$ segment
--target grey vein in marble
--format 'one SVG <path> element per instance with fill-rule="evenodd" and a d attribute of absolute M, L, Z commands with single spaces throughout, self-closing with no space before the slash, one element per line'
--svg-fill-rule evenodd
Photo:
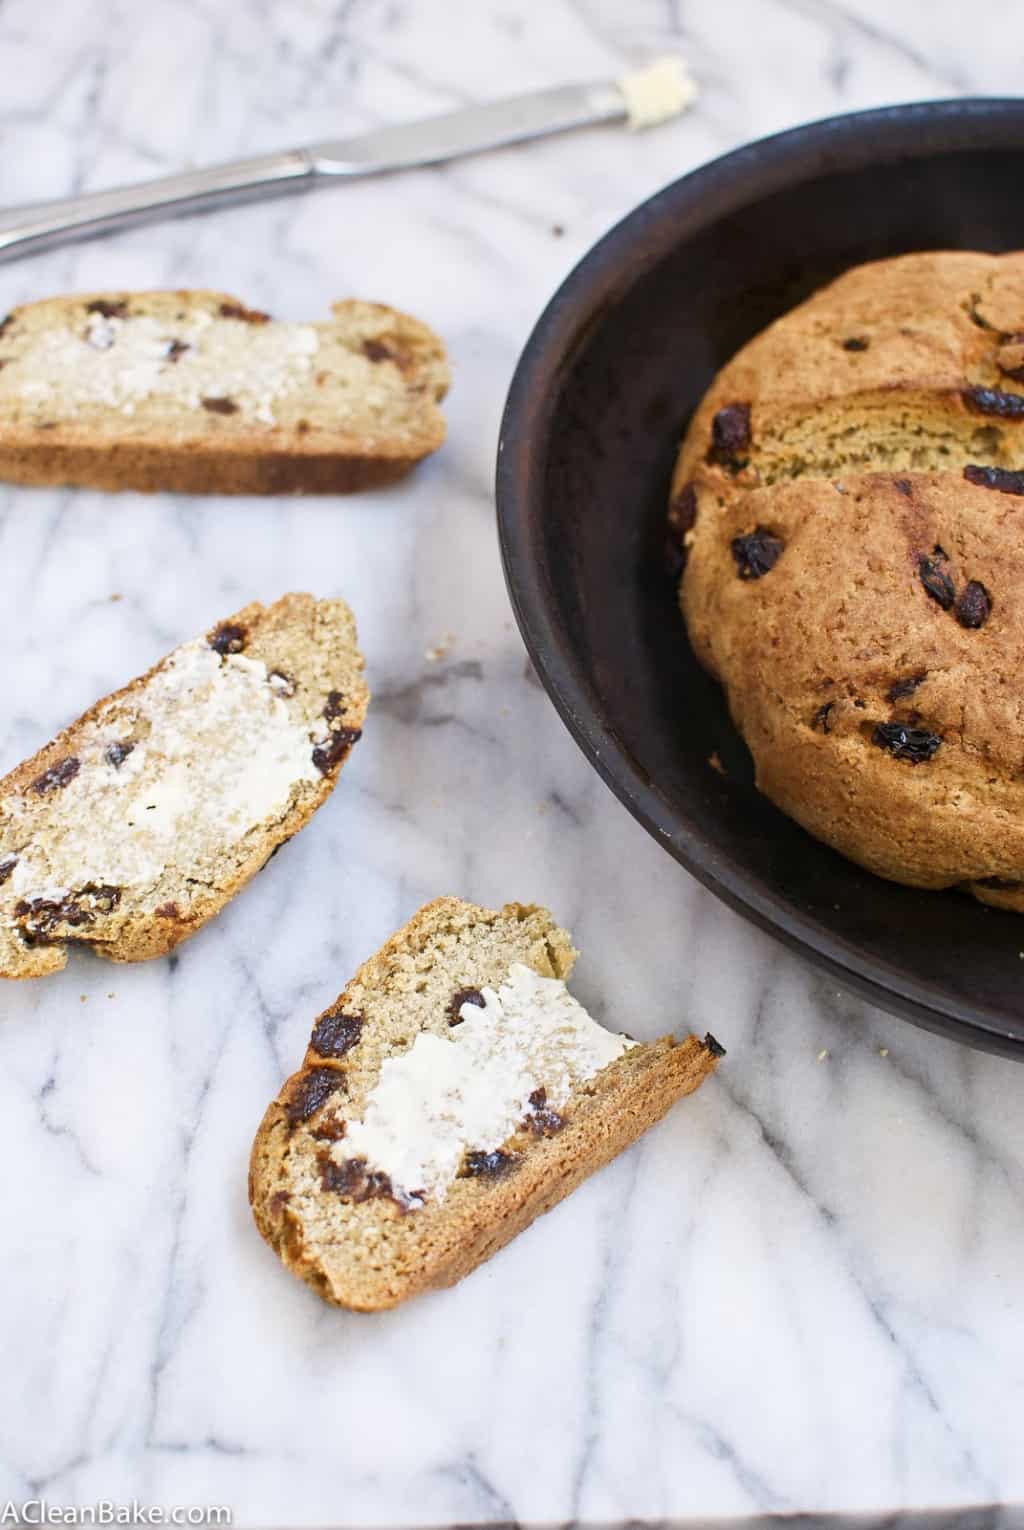
<path fill-rule="evenodd" d="M 745 139 L 831 112 L 900 99 L 1017 91 L 1024 18 L 1017 3 L 994 0 L 977 23 L 925 0 L 348 0 L 67 1 L 59 11 L 12 0 L 0 7 L 2 202 L 26 201 L 329 136 L 563 79 L 608 75 L 681 46 L 705 91 L 694 111 L 656 134 L 587 133 L 433 171 L 131 232 L 0 268 L 0 306 L 63 290 L 174 285 L 218 286 L 286 318 L 317 318 L 334 296 L 363 295 L 410 308 L 447 336 L 455 363 L 447 448 L 403 486 L 343 503 L 227 503 L 0 488 L 0 623 L 5 651 L 0 772 L 95 699 L 243 602 L 297 587 L 347 595 L 357 611 L 376 701 L 338 793 L 228 911 L 171 960 L 125 969 L 80 957 L 60 977 L 0 993 L 0 1137 L 5 1163 L 0 1498 L 232 1505 L 238 1526 L 433 1526 L 452 1522 L 744 1524 L 779 1511 L 861 1513 L 864 1530 L 928 1508 L 932 1527 L 1010 1526 L 1024 1521 L 1020 1404 L 1024 1391 L 1024 1122 L 1016 1067 L 939 1042 L 845 997 L 715 902 L 658 849 L 589 771 L 523 659 L 497 560 L 491 490 L 498 421 L 514 361 L 545 299 L 598 234 L 661 184 Z M 463 1285 L 373 1320 L 331 1311 L 283 1271 L 252 1229 L 244 1193 L 248 1147 L 264 1106 L 302 1054 L 311 1021 L 365 956 L 423 901 L 448 890 L 487 902 L 542 899 L 571 927 L 583 952 L 574 990 L 597 1017 L 638 1034 L 710 1027 L 730 1051 L 718 1078 L 625 1156 Z"/>

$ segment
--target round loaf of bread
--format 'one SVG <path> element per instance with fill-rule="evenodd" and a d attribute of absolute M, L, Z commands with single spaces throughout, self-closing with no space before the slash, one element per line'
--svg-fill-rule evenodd
<path fill-rule="evenodd" d="M 755 338 L 719 375 L 690 425 L 676 468 L 669 520 L 686 558 L 679 598 L 695 652 L 726 689 L 731 713 L 754 758 L 759 789 L 812 833 L 879 875 L 922 888 L 964 887 L 984 901 L 1024 911 L 1024 707 L 1018 680 L 1024 657 L 1024 257 L 951 253 L 904 257 L 855 269 Z"/>

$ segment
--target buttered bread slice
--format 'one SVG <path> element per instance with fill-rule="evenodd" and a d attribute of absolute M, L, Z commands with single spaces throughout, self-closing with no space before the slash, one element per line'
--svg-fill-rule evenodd
<path fill-rule="evenodd" d="M 425 1289 L 454 1284 L 621 1151 L 712 1072 L 723 1050 L 711 1037 L 641 1044 L 599 1026 L 565 988 L 576 955 L 569 937 L 543 908 L 511 904 L 495 912 L 449 896 L 426 905 L 363 966 L 336 1002 L 316 1020 L 303 1068 L 288 1080 L 264 1117 L 251 1154 L 250 1197 L 259 1230 L 288 1266 L 330 1303 L 362 1311 L 389 1308 Z"/>
<path fill-rule="evenodd" d="M 352 614 L 344 602 L 291 593 L 269 607 L 251 604 L 201 637 L 178 648 L 143 676 L 98 704 L 0 782 L 0 978 L 34 978 L 64 967 L 70 945 L 79 942 L 113 961 L 136 961 L 165 954 L 217 913 L 326 800 L 361 729 L 369 697 Z"/>
<path fill-rule="evenodd" d="M 448 386 L 448 367 L 443 343 L 426 325 L 389 307 L 360 301 L 337 302 L 328 323 L 278 322 L 221 292 L 110 293 L 49 299 L 16 309 L 0 323 L 0 478 L 27 484 L 71 484 L 98 488 L 232 494 L 341 493 L 392 481 L 441 444 L 446 430 L 439 406 Z"/>

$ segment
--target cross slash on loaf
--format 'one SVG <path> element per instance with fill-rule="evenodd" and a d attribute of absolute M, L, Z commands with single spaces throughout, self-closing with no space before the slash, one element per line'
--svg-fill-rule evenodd
<path fill-rule="evenodd" d="M 267 1111 L 253 1146 L 249 1194 L 258 1228 L 286 1265 L 330 1303 L 364 1312 L 388 1308 L 426 1289 L 450 1285 L 464 1277 L 636 1139 L 713 1071 L 723 1050 L 711 1036 L 642 1044 L 603 1029 L 570 995 L 565 985 L 576 956 L 569 937 L 543 908 L 511 904 L 495 912 L 448 896 L 425 906 L 362 967 L 336 1002 L 317 1019 L 302 1069 L 288 1080 Z"/>
<path fill-rule="evenodd" d="M 0 978 L 30 978 L 64 967 L 70 946 L 79 943 L 114 961 L 137 961 L 166 954 L 216 914 L 327 799 L 361 730 L 369 698 L 352 613 L 343 601 L 290 593 L 268 607 L 252 603 L 199 638 L 180 646 L 146 674 L 99 702 L 45 747 L 0 781 Z"/>
<path fill-rule="evenodd" d="M 14 309 L 0 324 L 0 479 L 31 485 L 76 485 L 106 490 L 171 491 L 216 494 L 343 493 L 392 482 L 441 445 L 446 428 L 439 405 L 447 390 L 449 373 L 444 344 L 424 323 L 384 305 L 352 300 L 334 303 L 331 321 L 312 323 L 279 322 L 224 293 L 197 291 L 107 293 L 49 299 Z"/>

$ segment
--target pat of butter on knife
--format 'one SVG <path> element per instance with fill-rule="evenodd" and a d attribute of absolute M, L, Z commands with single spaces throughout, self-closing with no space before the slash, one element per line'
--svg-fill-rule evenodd
<path fill-rule="evenodd" d="M 617 83 L 625 101 L 627 112 L 627 127 L 631 130 L 639 130 L 659 125 L 682 113 L 697 97 L 697 87 L 682 58 L 677 55 L 666 55 L 655 60 L 646 67 L 627 73 Z"/>

